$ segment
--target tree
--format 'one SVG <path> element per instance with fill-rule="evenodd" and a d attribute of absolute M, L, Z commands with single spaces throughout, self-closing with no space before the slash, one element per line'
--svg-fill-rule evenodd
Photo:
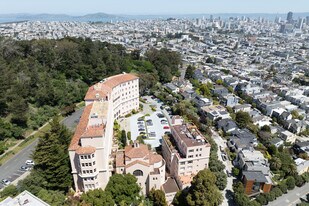
<path fill-rule="evenodd" d="M 96 190 L 91 190 L 87 192 L 82 194 L 81 198 L 82 202 L 84 202 L 90 205 L 100 206 L 111 205 L 115 205 L 115 203 L 110 193 L 106 192 L 101 189 L 94 189 Z"/>
<path fill-rule="evenodd" d="M 299 119 L 299 115 L 300 116 L 297 110 L 292 110 L 294 111 L 291 111 L 292 118 L 295 119 Z"/>
<path fill-rule="evenodd" d="M 114 174 L 110 179 L 106 187 L 105 191 L 111 194 L 112 198 L 115 202 L 115 204 L 119 205 L 123 204 L 126 205 L 130 205 L 133 203 L 139 203 L 140 201 L 140 192 L 141 188 L 138 186 L 136 177 L 130 174 L 124 174 L 126 175 L 118 174 Z"/>
<path fill-rule="evenodd" d="M 233 166 L 232 171 L 233 175 L 237 177 L 239 175 L 240 171 L 238 168 L 234 167 Z"/>
<path fill-rule="evenodd" d="M 58 191 L 51 190 L 41 189 L 37 195 L 39 198 L 48 203 L 52 206 L 65 205 L 69 205 L 67 204 L 66 203 L 66 197 L 62 192 Z"/>
<path fill-rule="evenodd" d="M 275 198 L 279 197 L 283 194 L 279 187 L 274 187 L 271 191 L 275 196 Z"/>
<path fill-rule="evenodd" d="M 47 133 L 41 137 L 37 146 L 34 152 L 33 157 L 35 164 L 34 169 L 39 172 L 42 177 L 48 182 L 46 189 L 65 191 L 67 191 L 72 184 L 72 179 L 69 158 L 67 150 L 68 146 L 68 141 L 70 137 L 70 134 L 67 129 L 61 126 L 57 123 L 53 121 L 51 131 Z"/>
<path fill-rule="evenodd" d="M 295 179 L 295 184 L 298 188 L 299 187 L 303 186 L 305 182 L 303 178 L 299 175 L 295 175 L 294 177 Z"/>
<path fill-rule="evenodd" d="M 216 82 L 216 84 L 221 85 L 223 84 L 223 81 L 220 79 L 219 78 Z"/>
<path fill-rule="evenodd" d="M 214 173 L 216 177 L 216 185 L 219 189 L 220 190 L 224 190 L 226 188 L 227 184 L 227 175 L 222 171 L 218 172 L 216 172 Z"/>
<path fill-rule="evenodd" d="M 278 186 L 279 188 L 282 192 L 282 193 L 286 194 L 288 189 L 286 183 L 285 182 L 281 182 Z"/>
<path fill-rule="evenodd" d="M 270 168 L 273 170 L 279 170 L 280 169 L 282 164 L 280 159 L 277 157 L 273 157 L 270 161 Z"/>
<path fill-rule="evenodd" d="M 13 197 L 17 195 L 18 193 L 17 187 L 14 185 L 10 185 L 6 187 L 0 192 L 0 196 L 2 200 L 3 199 L 10 196 L 11 197 Z"/>
<path fill-rule="evenodd" d="M 243 193 L 236 193 L 235 196 L 234 201 L 235 199 L 236 205 L 241 206 L 246 206 L 250 205 L 250 200 L 248 196 Z"/>
<path fill-rule="evenodd" d="M 148 196 L 149 200 L 153 203 L 153 206 L 167 206 L 167 202 L 166 201 L 164 192 L 161 190 L 159 190 L 151 189 Z"/>
<path fill-rule="evenodd" d="M 216 177 L 210 170 L 206 169 L 205 170 L 201 170 L 193 179 L 192 183 L 187 196 L 186 198 L 187 204 L 191 206 L 196 205 L 220 205 L 222 202 L 223 197 L 216 185 L 215 186 L 216 181 Z"/>
<path fill-rule="evenodd" d="M 278 151 L 277 147 L 275 145 L 271 145 L 268 147 L 268 151 L 270 155 L 277 155 Z"/>
<path fill-rule="evenodd" d="M 268 132 L 270 133 L 271 132 L 271 128 L 267 125 L 265 125 L 261 127 L 261 131 Z"/>
<path fill-rule="evenodd" d="M 290 190 L 294 189 L 295 187 L 295 181 L 294 177 L 290 176 L 286 179 L 286 181 L 287 189 Z"/>
<path fill-rule="evenodd" d="M 186 68 L 185 78 L 188 79 L 189 79 L 193 78 L 195 69 L 196 69 L 194 66 L 190 65 Z"/>
<path fill-rule="evenodd" d="M 247 127 L 248 124 L 253 122 L 252 121 L 252 120 L 250 116 L 247 112 L 240 111 L 236 113 L 236 117 L 235 119 L 237 123 L 239 126 L 239 127 L 243 128 Z"/>
<path fill-rule="evenodd" d="M 268 203 L 268 202 L 265 196 L 265 193 L 261 194 L 256 197 L 256 201 L 262 205 L 267 205 Z"/>

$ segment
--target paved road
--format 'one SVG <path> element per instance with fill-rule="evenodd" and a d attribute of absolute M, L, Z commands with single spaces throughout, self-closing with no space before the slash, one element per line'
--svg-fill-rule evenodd
<path fill-rule="evenodd" d="M 20 167 L 24 165 L 26 160 L 31 159 L 32 152 L 34 151 L 36 144 L 37 146 L 38 139 L 23 149 L 12 158 L 1 166 L 0 167 L 0 181 L 3 179 L 8 179 L 12 182 L 13 181 L 23 174 L 25 172 L 20 170 Z M 74 129 L 83 111 L 83 109 L 77 111 L 70 116 L 65 119 L 64 119 L 62 123 L 71 129 Z M 0 184 L 0 189 L 4 187 L 4 185 Z"/>
<path fill-rule="evenodd" d="M 296 187 L 294 190 L 290 191 L 286 194 L 285 194 L 278 198 L 274 201 L 268 204 L 270 206 L 293 206 L 300 202 L 300 198 L 302 197 L 302 198 L 306 196 L 307 193 L 309 193 L 309 183 L 306 183 L 305 185 L 299 188 L 300 187 Z"/>
<path fill-rule="evenodd" d="M 222 159 L 221 152 L 219 148 L 220 145 L 224 150 L 227 147 L 225 142 L 222 138 L 216 131 L 212 130 L 212 137 L 218 146 L 218 154 L 217 152 L 218 158 L 221 162 L 222 161 L 225 166 L 225 168 L 230 174 L 233 166 L 230 160 L 223 161 Z M 227 187 L 222 192 L 224 199 L 222 205 L 225 206 L 229 206 L 236 205 L 234 201 L 233 202 L 233 198 L 232 194 L 233 194 L 232 190 L 233 180 L 236 178 L 232 176 L 229 177 L 227 177 Z"/>

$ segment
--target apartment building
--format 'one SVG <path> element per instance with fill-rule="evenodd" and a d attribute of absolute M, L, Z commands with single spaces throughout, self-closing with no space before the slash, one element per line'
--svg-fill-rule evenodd
<path fill-rule="evenodd" d="M 89 88 L 85 98 L 86 105 L 69 147 L 69 153 L 74 183 L 76 192 L 81 192 L 99 188 L 105 188 L 112 173 L 113 169 L 112 147 L 113 143 L 113 126 L 114 120 L 129 113 L 133 110 L 138 110 L 139 106 L 139 96 L 138 77 L 131 74 L 124 74 L 113 76 L 106 79 Z"/>
<path fill-rule="evenodd" d="M 201 170 L 208 168 L 209 159 L 210 153 L 210 149 L 211 145 L 207 142 L 205 138 L 200 132 L 195 125 L 184 123 L 182 119 L 178 116 L 174 116 L 172 119 L 171 136 L 164 136 L 162 144 L 162 153 L 165 160 L 167 168 L 170 174 L 175 177 L 175 179 L 180 189 L 182 189 L 190 185 L 192 178 Z"/>
<path fill-rule="evenodd" d="M 124 150 L 119 150 L 116 155 L 116 173 L 123 174 L 133 174 L 137 178 L 137 182 L 142 189 L 142 193 L 146 196 L 152 188 L 157 189 L 161 189 L 161 187 L 165 182 L 165 165 L 166 167 L 165 161 L 162 156 L 153 152 L 149 150 L 148 146 L 144 144 L 139 144 L 137 140 L 134 144 L 126 146 Z"/>

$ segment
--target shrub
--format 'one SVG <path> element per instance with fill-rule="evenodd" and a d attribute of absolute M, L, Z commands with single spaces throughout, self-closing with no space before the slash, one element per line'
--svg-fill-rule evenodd
<path fill-rule="evenodd" d="M 260 195 L 256 197 L 256 201 L 262 205 L 267 205 L 268 203 L 267 199 L 266 198 L 264 193 L 262 194 L 260 194 Z"/>
<path fill-rule="evenodd" d="M 239 170 L 238 168 L 234 167 L 232 168 L 232 172 L 234 176 L 238 176 L 240 171 Z"/>
<path fill-rule="evenodd" d="M 294 189 L 295 187 L 295 181 L 294 177 L 290 176 L 286 179 L 286 181 L 287 189 L 290 190 Z"/>
<path fill-rule="evenodd" d="M 300 175 L 296 175 L 295 177 L 294 175 L 295 181 L 295 185 L 298 187 L 300 187 L 304 185 L 305 181 L 304 180 Z"/>
<path fill-rule="evenodd" d="M 309 183 L 309 174 L 307 171 L 305 174 L 304 172 L 301 176 L 307 184 L 308 181 Z"/>
<path fill-rule="evenodd" d="M 287 188 L 288 190 L 286 183 L 283 182 L 278 185 L 279 189 L 283 192 L 282 193 L 286 194 L 287 192 Z"/>
<path fill-rule="evenodd" d="M 275 194 L 271 191 L 272 192 L 266 193 L 266 198 L 268 202 L 274 201 L 276 198 Z"/>
<path fill-rule="evenodd" d="M 281 190 L 279 189 L 281 188 L 275 187 L 274 187 L 271 192 L 273 192 L 275 196 L 275 198 L 279 197 L 283 194 Z"/>

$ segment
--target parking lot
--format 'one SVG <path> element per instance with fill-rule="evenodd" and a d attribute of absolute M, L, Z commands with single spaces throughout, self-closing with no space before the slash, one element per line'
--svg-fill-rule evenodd
<path fill-rule="evenodd" d="M 24 165 L 18 170 L 11 175 L 4 179 L 0 180 L 0 189 L 1 189 L 7 186 L 17 179 L 21 176 L 28 171 L 32 169 L 32 166 L 28 165 L 24 164 L 26 165 Z"/>
<path fill-rule="evenodd" d="M 158 103 L 156 100 L 149 97 L 144 97 L 144 99 L 148 101 L 147 102 L 144 106 L 144 111 L 138 114 L 131 116 L 129 120 L 130 124 L 131 137 L 134 142 L 138 136 L 142 136 L 146 144 L 151 144 L 152 148 L 160 146 L 162 141 L 162 136 L 167 133 L 170 133 L 170 127 L 164 111 L 161 111 L 160 106 L 161 108 L 162 103 Z M 154 106 L 156 109 L 156 111 L 152 111 L 149 107 L 150 105 Z"/>

